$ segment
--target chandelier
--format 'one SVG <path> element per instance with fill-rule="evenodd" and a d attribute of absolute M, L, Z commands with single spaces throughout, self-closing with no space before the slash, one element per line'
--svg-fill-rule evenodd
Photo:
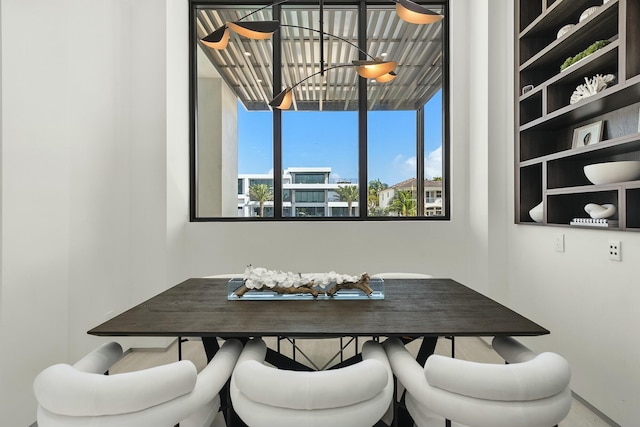
<path fill-rule="evenodd" d="M 268 103 L 271 107 L 283 110 L 289 109 L 293 100 L 293 88 L 319 74 L 324 76 L 325 72 L 338 68 L 353 67 L 359 76 L 366 79 L 374 79 L 381 84 L 392 81 L 397 75 L 394 71 L 397 65 L 397 61 L 385 60 L 379 57 L 374 57 L 351 42 L 340 37 L 324 31 L 323 12 L 324 0 L 320 0 L 319 4 L 320 12 L 320 28 L 316 29 L 296 25 L 282 24 L 276 20 L 254 21 L 243 21 L 248 17 L 269 7 L 285 3 L 290 0 L 281 0 L 260 8 L 241 17 L 235 21 L 226 23 L 200 39 L 201 43 L 211 49 L 220 50 L 226 49 L 230 38 L 230 30 L 239 35 L 254 40 L 265 40 L 269 38 L 278 30 L 283 27 L 298 28 L 318 33 L 321 41 L 325 40 L 325 36 L 337 39 L 354 47 L 369 59 L 356 59 L 347 64 L 339 64 L 326 68 L 324 57 L 324 42 L 320 43 L 320 71 L 314 73 L 285 88 Z M 400 19 L 411 24 L 423 25 L 437 23 L 445 17 L 409 0 L 394 0 L 396 13 Z"/>

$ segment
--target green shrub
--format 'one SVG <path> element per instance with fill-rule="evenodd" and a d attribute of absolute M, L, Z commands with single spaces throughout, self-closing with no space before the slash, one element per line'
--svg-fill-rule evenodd
<path fill-rule="evenodd" d="M 586 49 L 578 54 L 572 57 L 567 58 L 561 66 L 560 69 L 561 71 L 567 68 L 578 61 L 586 57 L 600 49 L 610 43 L 609 41 L 605 40 L 601 40 L 595 42 Z"/>

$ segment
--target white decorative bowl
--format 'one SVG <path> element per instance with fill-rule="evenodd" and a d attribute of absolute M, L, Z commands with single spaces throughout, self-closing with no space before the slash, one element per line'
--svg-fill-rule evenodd
<path fill-rule="evenodd" d="M 568 24 L 560 28 L 560 29 L 557 33 L 557 40 L 565 34 L 572 30 L 575 25 L 576 24 Z"/>
<path fill-rule="evenodd" d="M 581 22 L 586 19 L 593 14 L 596 13 L 599 7 L 600 6 L 592 6 L 583 11 L 579 18 L 579 22 Z"/>
<path fill-rule="evenodd" d="M 619 161 L 615 162 L 610 162 L 594 164 L 584 166 L 584 172 L 588 180 L 594 184 L 607 184 L 619 182 L 632 181 L 640 178 L 640 161 Z"/>
<path fill-rule="evenodd" d="M 532 208 L 529 212 L 530 217 L 536 222 L 541 223 L 539 222 L 543 222 L 544 217 L 543 210 L 543 202 L 540 202 L 539 204 Z"/>

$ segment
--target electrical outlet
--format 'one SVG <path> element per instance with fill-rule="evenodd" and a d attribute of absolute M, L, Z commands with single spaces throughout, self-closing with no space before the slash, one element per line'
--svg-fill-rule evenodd
<path fill-rule="evenodd" d="M 557 234 L 555 237 L 555 250 L 558 252 L 563 252 L 565 251 L 564 238 L 564 234 Z"/>
<path fill-rule="evenodd" d="M 608 244 L 609 252 L 609 259 L 615 261 L 621 261 L 621 243 L 620 241 L 610 240 Z"/>

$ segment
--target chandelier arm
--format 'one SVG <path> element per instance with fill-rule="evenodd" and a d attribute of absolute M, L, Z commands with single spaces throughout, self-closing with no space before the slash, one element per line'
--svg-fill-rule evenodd
<path fill-rule="evenodd" d="M 324 32 L 321 33 L 334 38 L 335 38 L 344 42 L 350 45 L 373 60 L 377 59 L 365 51 L 361 49 L 356 45 L 348 40 L 345 39 L 339 36 Z M 303 29 L 311 31 L 318 33 L 322 32 L 319 30 L 307 27 L 287 24 L 280 24 L 281 27 L 287 27 Z"/>
<path fill-rule="evenodd" d="M 264 6 L 256 10 L 251 12 L 248 14 L 243 16 L 236 21 L 235 22 L 241 21 L 242 20 L 252 15 L 269 7 L 271 7 L 276 6 L 287 2 L 290 0 L 281 0 Z"/>
<path fill-rule="evenodd" d="M 348 67 L 352 67 L 355 65 L 351 64 L 340 64 L 322 70 L 314 73 L 308 76 L 291 86 L 290 89 L 292 89 L 296 87 L 307 80 L 315 76 L 324 72 L 338 68 Z"/>

